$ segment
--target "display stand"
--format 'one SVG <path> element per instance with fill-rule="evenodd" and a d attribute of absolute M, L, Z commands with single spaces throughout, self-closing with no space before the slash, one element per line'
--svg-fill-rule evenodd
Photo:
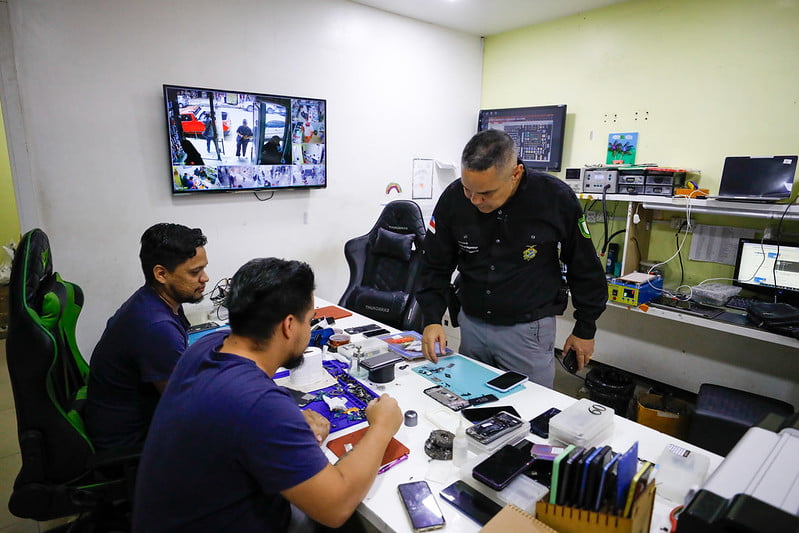
<path fill-rule="evenodd" d="M 624 518 L 617 516 L 547 503 L 542 501 L 536 504 L 536 518 L 561 533 L 649 533 L 655 494 L 655 482 L 651 481 L 632 507 L 631 518 Z"/>

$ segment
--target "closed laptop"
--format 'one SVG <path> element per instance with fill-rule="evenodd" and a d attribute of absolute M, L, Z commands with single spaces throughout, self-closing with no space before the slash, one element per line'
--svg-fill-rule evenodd
<path fill-rule="evenodd" d="M 720 200 L 743 201 L 758 201 L 765 202 L 782 200 L 790 197 L 797 165 L 797 155 L 789 156 L 755 157 L 746 156 L 726 158 L 722 174 L 719 194 L 716 198 Z"/>

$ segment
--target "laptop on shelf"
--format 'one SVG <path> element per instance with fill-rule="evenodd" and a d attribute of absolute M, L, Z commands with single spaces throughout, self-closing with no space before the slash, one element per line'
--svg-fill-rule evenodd
<path fill-rule="evenodd" d="M 758 157 L 746 156 L 726 157 L 720 184 L 719 195 L 710 197 L 720 201 L 747 202 L 774 202 L 790 198 L 797 166 L 797 155 L 783 156 Z"/>

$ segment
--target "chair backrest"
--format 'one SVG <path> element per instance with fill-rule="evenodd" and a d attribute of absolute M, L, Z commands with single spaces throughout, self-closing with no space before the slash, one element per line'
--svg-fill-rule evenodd
<path fill-rule="evenodd" d="M 86 389 L 88 366 L 78 350 L 75 340 L 75 328 L 83 303 L 83 293 L 77 285 L 63 280 L 53 269 L 49 240 L 43 231 L 35 228 L 23 236 L 14 258 L 11 274 L 9 328 L 6 349 L 8 366 L 16 409 L 18 433 L 23 465 L 15 483 L 15 492 L 26 484 L 62 483 L 72 479 L 86 471 L 86 461 L 93 452 L 93 447 L 84 430 L 79 408 Z"/>
<path fill-rule="evenodd" d="M 421 330 L 421 313 L 415 298 L 422 242 L 425 235 L 425 225 L 420 208 L 416 203 L 408 200 L 396 200 L 386 205 L 372 229 L 366 234 L 348 241 L 345 246 L 345 254 L 350 270 L 350 282 L 338 304 L 398 329 L 409 330 Z"/>

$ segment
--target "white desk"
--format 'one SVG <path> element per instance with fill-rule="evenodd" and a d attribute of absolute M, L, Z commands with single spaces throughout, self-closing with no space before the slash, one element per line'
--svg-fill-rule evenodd
<path fill-rule="evenodd" d="M 424 444 L 431 431 L 437 428 L 425 417 L 425 413 L 446 408 L 421 392 L 434 384 L 411 370 L 415 366 L 428 363 L 422 360 L 400 370 L 403 363 L 397 364 L 396 379 L 384 385 L 374 384 L 365 379 L 361 380 L 377 393 L 387 393 L 396 398 L 403 412 L 413 408 L 419 415 L 419 424 L 414 427 L 402 426 L 395 436 L 412 451 L 408 459 L 379 476 L 357 511 L 381 531 L 411 532 L 410 524 L 397 493 L 397 484 L 424 479 L 432 460 L 424 452 Z M 667 444 L 672 443 L 707 454 L 710 458 L 710 472 L 722 461 L 721 457 L 674 438 L 616 415 L 613 436 L 607 443 L 616 451 L 625 450 L 635 441 L 639 441 L 639 457 L 655 462 Z M 504 398 L 501 403 L 514 405 L 523 419 L 529 420 L 550 407 L 565 408 L 571 405 L 576 399 L 532 383 L 526 383 L 525 390 Z M 460 471 L 448 461 L 451 475 L 445 484 L 428 480 L 447 521 L 446 530 L 466 533 L 479 531 L 480 526 L 438 496 L 439 491 L 460 477 Z M 658 496 L 656 500 L 650 532 L 659 533 L 662 526 L 668 527 L 668 514 L 676 504 Z M 376 322 L 369 318 L 355 315 L 338 320 L 333 327 L 342 328 Z M 329 438 L 334 438 L 364 426 L 358 425 L 333 434 Z M 546 440 L 529 433 L 526 438 L 536 443 L 547 444 Z M 318 298 L 315 305 L 322 307 L 330 304 Z M 362 340 L 362 335 L 353 335 L 352 341 Z M 332 462 L 336 457 L 325 447 Z M 480 484 L 471 480 L 470 484 L 479 489 Z"/>

